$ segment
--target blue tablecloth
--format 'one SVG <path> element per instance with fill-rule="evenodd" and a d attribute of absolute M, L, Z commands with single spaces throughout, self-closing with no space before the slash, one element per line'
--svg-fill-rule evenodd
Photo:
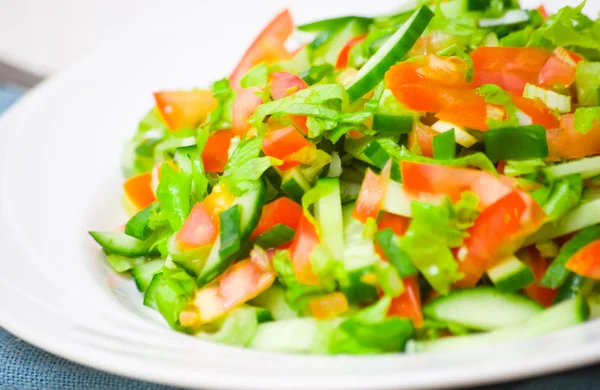
<path fill-rule="evenodd" d="M 133 389 L 167 390 L 175 388 L 156 385 L 129 379 L 94 370 L 52 355 L 28 344 L 0 328 L 0 389 L 21 390 L 25 389 L 46 390 L 59 389 L 63 390 L 96 389 Z M 478 388 L 482 390 L 585 390 L 600 389 L 600 365 L 556 375 L 519 382 Z M 17 87 L 0 86 L 0 113 L 19 98 L 24 90 Z"/>

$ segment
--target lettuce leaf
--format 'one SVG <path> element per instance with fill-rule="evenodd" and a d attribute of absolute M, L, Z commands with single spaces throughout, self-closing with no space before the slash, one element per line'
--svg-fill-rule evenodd
<path fill-rule="evenodd" d="M 258 87 L 265 88 L 267 84 L 269 75 L 269 69 L 265 62 L 263 62 L 251 68 L 242 78 L 241 81 L 241 88 Z"/>
<path fill-rule="evenodd" d="M 230 129 L 231 127 L 233 102 L 234 102 L 236 95 L 234 91 L 230 86 L 229 79 L 225 78 L 215 82 L 212 86 L 213 97 L 218 101 L 216 108 L 208 115 L 206 120 L 202 126 L 208 128 L 209 131 L 214 131 L 222 129 Z"/>
<path fill-rule="evenodd" d="M 156 193 L 157 198 L 160 202 L 162 210 L 172 229 L 176 231 L 180 230 L 190 211 L 191 177 L 180 172 L 175 171 L 170 164 L 163 164 L 160 169 L 161 177 Z"/>
<path fill-rule="evenodd" d="M 225 167 L 221 181 L 236 195 L 240 195 L 244 193 L 248 185 L 255 181 L 260 179 L 264 172 L 272 166 L 280 165 L 280 160 L 270 157 L 259 157 L 262 147 L 262 137 L 256 137 L 251 139 L 245 139 L 241 140 L 231 155 Z"/>
<path fill-rule="evenodd" d="M 574 129 L 581 133 L 586 133 L 591 130 L 595 126 L 600 126 L 600 107 L 580 107 L 576 109 L 574 116 Z"/>
<path fill-rule="evenodd" d="M 499 120 L 488 117 L 487 124 L 490 129 L 505 127 L 515 127 L 519 126 L 519 121 L 517 115 L 517 106 L 512 102 L 511 95 L 498 86 L 493 84 L 487 84 L 478 88 L 477 90 L 484 98 L 487 103 L 498 105 L 505 108 L 507 112 L 507 119 L 503 120 Z"/>

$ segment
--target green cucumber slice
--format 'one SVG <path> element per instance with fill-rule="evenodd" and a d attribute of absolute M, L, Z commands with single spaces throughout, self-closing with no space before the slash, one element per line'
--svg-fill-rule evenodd
<path fill-rule="evenodd" d="M 322 178 L 317 181 L 315 188 L 321 189 L 326 195 L 320 197 L 314 205 L 315 218 L 319 225 L 321 234 L 321 241 L 335 260 L 342 260 L 344 252 L 344 234 L 339 178 Z"/>
<path fill-rule="evenodd" d="M 159 208 L 160 204 L 156 202 L 135 214 L 127 223 L 125 227 L 125 234 L 140 240 L 144 240 L 150 237 L 154 230 L 149 227 L 150 216 L 154 210 Z"/>
<path fill-rule="evenodd" d="M 511 257 L 491 268 L 487 272 L 487 274 L 498 290 L 509 292 L 517 291 L 535 281 L 535 277 L 531 269 L 524 263 L 514 256 Z"/>
<path fill-rule="evenodd" d="M 383 210 L 391 213 L 407 217 L 412 217 L 411 204 L 412 201 L 409 196 L 407 196 L 403 189 L 402 184 L 398 183 L 394 181 L 390 181 L 388 184 L 387 190 L 383 206 Z"/>
<path fill-rule="evenodd" d="M 391 228 L 386 228 L 386 229 L 379 231 L 375 234 L 375 239 L 381 249 L 384 253 L 389 263 L 393 265 L 397 270 L 400 276 L 404 278 L 415 274 L 419 271 L 417 269 L 412 263 L 408 255 L 401 249 L 398 236 L 396 236 Z"/>
<path fill-rule="evenodd" d="M 426 6 L 422 6 L 389 39 L 359 71 L 347 87 L 348 96 L 352 102 L 362 97 L 371 90 L 384 79 L 385 73 L 389 70 L 391 66 L 404 59 L 419 38 L 425 30 L 434 15 L 430 8 Z"/>
<path fill-rule="evenodd" d="M 551 181 L 575 174 L 580 174 L 582 179 L 585 179 L 600 175 L 600 156 L 596 156 L 554 165 L 546 168 L 542 169 L 542 173 L 547 180 Z"/>
<path fill-rule="evenodd" d="M 150 284 L 155 274 L 159 273 L 162 269 L 164 264 L 164 260 L 160 259 L 155 259 L 139 265 L 131 269 L 131 274 L 135 282 L 137 289 L 141 292 L 145 292 Z"/>
<path fill-rule="evenodd" d="M 282 177 L 281 186 L 281 190 L 289 197 L 297 202 L 301 202 L 302 197 L 304 193 L 310 190 L 311 186 L 307 179 L 299 167 L 296 167 L 286 171 L 285 172 Z"/>
<path fill-rule="evenodd" d="M 368 31 L 368 27 L 370 23 L 370 19 L 358 18 L 349 18 L 344 22 L 340 22 L 328 35 L 327 39 L 311 54 L 315 65 L 320 65 L 324 63 L 327 63 L 335 66 L 340 52 L 343 48 L 351 39 L 364 34 Z"/>
<path fill-rule="evenodd" d="M 255 239 L 254 244 L 259 246 L 264 249 L 268 249 L 277 247 L 290 241 L 294 238 L 295 234 L 295 230 L 283 224 L 277 224 L 265 232 L 261 234 Z"/>
<path fill-rule="evenodd" d="M 157 255 L 159 254 L 158 250 L 154 245 L 156 241 L 156 237 L 152 236 L 143 241 L 130 236 L 121 232 L 98 232 L 90 231 L 89 233 L 96 242 L 102 246 L 108 252 L 127 257 L 150 256 Z"/>
<path fill-rule="evenodd" d="M 489 330 L 498 329 L 522 323 L 544 309 L 536 302 L 522 295 L 504 292 L 492 287 L 476 287 L 476 288 L 457 290 L 435 300 L 424 306 L 423 313 L 427 318 L 457 324 L 470 329 L 481 330 Z"/>
<path fill-rule="evenodd" d="M 530 16 L 528 12 L 524 10 L 516 9 L 506 11 L 502 17 L 496 18 L 483 18 L 479 20 L 479 26 L 483 28 L 497 27 L 506 26 L 510 26 L 527 22 L 530 20 Z"/>
<path fill-rule="evenodd" d="M 349 273 L 369 267 L 373 267 L 380 259 L 379 255 L 376 253 L 373 240 L 364 236 L 366 226 L 352 216 L 355 205 L 354 203 L 348 203 L 343 206 L 342 210 L 344 230 L 344 239 L 345 245 L 344 247 L 343 262 L 345 270 Z"/>
<path fill-rule="evenodd" d="M 277 352 L 310 353 L 326 353 L 331 335 L 335 328 L 332 322 L 326 321 L 318 321 L 312 318 L 297 318 L 260 324 L 249 346 L 250 348 L 259 350 Z"/>

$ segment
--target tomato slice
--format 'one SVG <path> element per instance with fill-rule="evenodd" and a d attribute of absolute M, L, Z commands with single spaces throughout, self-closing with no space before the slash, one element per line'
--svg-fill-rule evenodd
<path fill-rule="evenodd" d="M 302 207 L 297 203 L 286 197 L 282 197 L 264 206 L 260 220 L 251 237 L 254 238 L 267 231 L 278 224 L 282 224 L 294 229 L 297 227 L 303 212 Z"/>
<path fill-rule="evenodd" d="M 171 91 L 155 92 L 154 95 L 156 106 L 161 116 L 169 129 L 173 131 L 185 128 L 195 128 L 217 105 L 217 101 L 213 98 L 211 90 L 194 90 L 192 91 Z"/>
<path fill-rule="evenodd" d="M 294 30 L 294 26 L 292 18 L 288 10 L 284 10 L 271 21 L 259 35 L 247 50 L 235 69 L 229 77 L 232 88 L 238 92 L 241 88 L 240 83 L 241 79 L 247 71 L 257 64 L 264 61 L 269 63 L 280 60 L 291 59 L 291 54 L 285 49 L 284 44 Z"/>
<path fill-rule="evenodd" d="M 204 168 L 206 172 L 214 172 L 221 173 L 223 172 L 228 160 L 228 153 L 231 143 L 231 139 L 233 136 L 233 132 L 229 130 L 221 130 L 211 135 L 207 141 L 202 153 L 202 157 Z"/>
<path fill-rule="evenodd" d="M 207 209 L 205 204 L 201 202 L 195 205 L 186 219 L 181 229 L 177 234 L 175 240 L 183 250 L 193 249 L 205 245 L 214 243 L 219 233 L 219 225 L 218 218 L 213 215 Z"/>
<path fill-rule="evenodd" d="M 567 87 L 575 82 L 576 70 L 577 64 L 583 60 L 581 56 L 566 49 L 558 46 L 552 53 L 549 59 L 541 70 L 538 79 L 539 84 L 548 86 L 557 85 L 561 85 Z"/>
<path fill-rule="evenodd" d="M 287 72 L 276 72 L 271 75 L 270 90 L 272 98 L 276 100 L 292 95 L 298 91 L 307 88 L 308 86 L 305 81 L 293 73 Z M 288 117 L 296 128 L 304 134 L 308 134 L 308 129 L 306 124 L 307 118 L 306 116 L 298 115 L 289 115 Z"/>
<path fill-rule="evenodd" d="M 385 197 L 391 169 L 391 163 L 388 163 L 379 175 L 368 169 L 362 183 L 361 187 L 352 216 L 358 220 L 364 223 L 370 218 L 376 219 L 381 208 L 381 205 Z"/>
<path fill-rule="evenodd" d="M 334 292 L 309 301 L 309 307 L 314 318 L 321 320 L 324 320 L 334 318 L 348 310 L 349 306 L 347 299 L 343 293 L 339 292 Z"/>
<path fill-rule="evenodd" d="M 422 85 L 392 85 L 386 80 L 387 85 L 397 100 L 408 108 L 415 111 L 430 112 L 436 113 L 446 107 L 456 103 L 462 102 L 466 104 L 470 104 L 482 98 L 475 90 L 457 89 L 436 86 Z"/>
<path fill-rule="evenodd" d="M 409 61 L 402 62 L 392 67 L 386 75 L 386 81 L 389 86 L 413 85 L 418 84 L 457 88 L 466 88 L 470 86 L 466 79 L 468 68 L 467 62 L 457 57 L 443 57 L 431 54 L 419 58 Z"/>
<path fill-rule="evenodd" d="M 421 306 L 420 292 L 417 277 L 415 276 L 411 276 L 403 279 L 405 290 L 401 295 L 393 299 L 387 314 L 390 316 L 396 316 L 406 318 L 410 318 L 413 322 L 414 326 L 418 328 L 422 326 L 424 321 Z"/>
<path fill-rule="evenodd" d="M 312 223 L 302 214 L 297 228 L 296 233 L 289 250 L 292 264 L 296 277 L 300 283 L 312 285 L 319 285 L 319 279 L 312 267 L 310 257 L 314 249 L 319 243 L 319 238 L 316 229 Z"/>
<path fill-rule="evenodd" d="M 378 230 L 383 230 L 387 228 L 391 228 L 397 236 L 403 236 L 406 232 L 410 224 L 411 219 L 406 217 L 382 211 L 379 215 L 377 226 L 378 226 Z"/>
<path fill-rule="evenodd" d="M 539 15 L 543 17 L 541 18 L 548 19 L 549 17 L 549 15 L 544 5 L 540 5 L 537 9 L 537 11 L 541 14 Z"/>
<path fill-rule="evenodd" d="M 337 60 L 335 66 L 336 69 L 343 69 L 347 67 L 350 50 L 355 46 L 363 41 L 366 37 L 366 35 L 361 35 L 356 37 L 349 40 L 344 46 L 338 55 Z"/>
<path fill-rule="evenodd" d="M 523 291 L 526 295 L 546 307 L 551 306 L 558 291 L 558 289 L 553 289 L 541 286 L 540 282 L 550 264 L 549 260 L 542 257 L 538 250 L 533 247 L 529 247 L 529 257 L 525 261 L 527 265 L 531 268 L 535 278 L 534 282 L 524 288 Z"/>
<path fill-rule="evenodd" d="M 479 97 L 470 102 L 457 102 L 446 107 L 436 114 L 436 117 L 441 120 L 461 126 L 478 130 L 485 131 L 489 129 L 487 124 L 488 116 L 488 106 L 500 107 L 486 103 L 483 97 L 479 96 Z"/>
<path fill-rule="evenodd" d="M 234 135 L 243 135 L 252 127 L 248 121 L 253 114 L 256 108 L 263 103 L 262 99 L 255 94 L 260 91 L 261 93 L 262 89 L 258 87 L 253 87 L 249 88 L 241 89 L 238 93 L 232 107 L 232 129 Z"/>
<path fill-rule="evenodd" d="M 560 159 L 567 158 L 582 158 L 587 156 L 600 154 L 600 118 L 596 123 L 587 133 L 580 133 L 574 129 L 574 114 L 564 114 L 560 121 L 560 128 L 547 131 L 547 137 L 550 155 L 551 157 Z"/>
<path fill-rule="evenodd" d="M 270 131 L 264 136 L 262 149 L 265 155 L 277 158 L 284 161 L 284 164 L 277 167 L 282 170 L 286 170 L 299 164 L 298 161 L 292 160 L 293 156 L 289 156 L 307 147 L 311 146 L 311 143 L 293 126 L 289 126 L 279 129 Z"/>
<path fill-rule="evenodd" d="M 600 279 L 600 240 L 597 240 L 580 249 L 576 254 L 567 261 L 566 268 L 580 275 L 596 279 Z"/>
<path fill-rule="evenodd" d="M 512 94 L 511 98 L 513 102 L 520 110 L 531 118 L 533 124 L 538 124 L 543 126 L 547 129 L 554 129 L 559 127 L 559 118 L 539 99 L 531 99 Z"/>
<path fill-rule="evenodd" d="M 145 173 L 134 176 L 126 180 L 124 184 L 124 191 L 127 197 L 136 208 L 140 210 L 145 208 L 152 204 L 156 199 L 152 186 L 152 173 L 150 172 Z"/>

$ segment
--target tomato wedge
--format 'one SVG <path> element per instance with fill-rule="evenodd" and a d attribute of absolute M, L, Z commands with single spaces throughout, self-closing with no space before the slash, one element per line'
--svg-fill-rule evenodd
<path fill-rule="evenodd" d="M 392 67 L 386 75 L 386 80 L 388 87 L 406 85 L 413 85 L 417 84 L 457 88 L 466 88 L 470 86 L 466 79 L 468 68 L 467 62 L 457 57 L 443 57 L 431 54 L 422 57 L 409 61 L 402 62 Z"/>
<path fill-rule="evenodd" d="M 560 159 L 569 158 L 581 158 L 592 155 L 600 154 L 600 119 L 596 123 L 587 133 L 580 133 L 574 129 L 574 114 L 564 114 L 560 121 L 560 128 L 547 131 L 547 137 L 550 155 L 551 157 Z"/>
<path fill-rule="evenodd" d="M 314 318 L 321 320 L 331 319 L 347 311 L 349 306 L 346 296 L 340 292 L 334 292 L 309 301 L 309 307 Z"/>
<path fill-rule="evenodd" d="M 183 250 L 187 250 L 214 243 L 219 233 L 219 225 L 218 218 L 213 215 L 207 209 L 205 204 L 202 202 L 195 205 L 186 219 L 181 229 L 177 234 L 175 240 Z"/>
<path fill-rule="evenodd" d="M 378 226 L 378 230 L 383 230 L 387 228 L 391 228 L 397 236 L 403 236 L 408 229 L 411 219 L 406 217 L 382 211 L 379 215 L 377 226 Z"/>
<path fill-rule="evenodd" d="M 253 87 L 249 88 L 241 89 L 238 93 L 232 107 L 232 130 L 234 135 L 244 135 L 249 130 L 251 126 L 248 122 L 257 107 L 263 103 L 262 99 L 255 94 L 260 91 L 261 93 L 262 89 L 258 87 Z"/>
<path fill-rule="evenodd" d="M 355 46 L 363 41 L 366 37 L 366 35 L 361 35 L 356 37 L 349 40 L 342 49 L 339 54 L 335 66 L 336 69 L 343 69 L 347 67 L 350 50 Z"/>
<path fill-rule="evenodd" d="M 282 197 L 264 206 L 260 220 L 251 237 L 254 238 L 267 231 L 276 225 L 281 224 L 285 225 L 293 229 L 297 227 L 303 212 L 302 207 L 297 203 L 286 197 Z"/>
<path fill-rule="evenodd" d="M 288 126 L 280 129 L 270 131 L 264 136 L 262 149 L 265 155 L 277 158 L 285 162 L 277 168 L 281 170 L 286 170 L 291 168 L 300 164 L 301 163 L 295 160 L 293 154 L 312 145 L 294 126 Z"/>
<path fill-rule="evenodd" d="M 408 146 L 409 150 L 413 153 L 417 153 L 427 157 L 433 157 L 433 138 L 440 133 L 435 131 L 428 126 L 424 125 L 420 122 L 416 121 L 412 132 L 408 134 Z"/>
<path fill-rule="evenodd" d="M 298 91 L 307 88 L 308 86 L 305 81 L 293 73 L 287 72 L 276 72 L 271 75 L 270 90 L 272 98 L 276 100 L 292 95 Z M 307 120 L 307 116 L 297 115 L 288 115 L 289 118 L 295 127 L 304 134 L 308 134 L 308 129 L 306 124 Z"/>
<path fill-rule="evenodd" d="M 194 129 L 217 105 L 217 101 L 213 98 L 211 90 L 194 90 L 192 91 L 171 91 L 155 92 L 154 95 L 156 106 L 161 116 L 169 129 L 173 131 L 187 128 Z"/>
<path fill-rule="evenodd" d="M 422 85 L 391 85 L 386 78 L 386 83 L 396 99 L 409 109 L 417 111 L 436 113 L 447 107 L 456 103 L 462 102 L 466 104 L 471 104 L 482 98 L 475 90 L 457 89 L 436 86 Z"/>
<path fill-rule="evenodd" d="M 270 22 L 249 47 L 229 78 L 232 88 L 238 92 L 241 88 L 240 83 L 241 79 L 247 71 L 257 64 L 264 61 L 268 63 L 291 58 L 291 54 L 285 49 L 284 44 L 294 30 L 294 26 L 292 18 L 288 10 L 284 10 L 279 14 Z"/>
<path fill-rule="evenodd" d="M 488 119 L 494 119 L 501 120 L 506 119 L 506 108 L 485 102 L 484 98 L 480 96 L 470 102 L 458 102 L 446 107 L 436 114 L 437 118 L 457 125 L 482 131 L 487 131 L 489 128 L 487 123 Z"/>
<path fill-rule="evenodd" d="M 362 183 L 361 187 L 352 216 L 358 220 L 364 223 L 370 218 L 376 219 L 381 208 L 381 205 L 385 197 L 386 192 L 391 170 L 391 163 L 388 163 L 379 175 L 368 169 Z"/>
<path fill-rule="evenodd" d="M 231 139 L 233 136 L 233 132 L 229 130 L 221 130 L 211 135 L 207 141 L 202 153 L 202 157 L 204 168 L 206 172 L 214 172 L 221 173 L 223 172 L 228 160 L 228 153 L 231 143 Z"/>
<path fill-rule="evenodd" d="M 134 176 L 126 180 L 123 187 L 126 196 L 137 209 L 140 210 L 145 208 L 152 204 L 156 199 L 152 186 L 152 173 L 150 172 L 145 173 Z"/>
<path fill-rule="evenodd" d="M 559 118 L 539 99 L 531 99 L 512 94 L 511 98 L 516 107 L 532 119 L 532 124 L 538 124 L 543 126 L 547 129 L 554 129 L 559 127 Z"/>
<path fill-rule="evenodd" d="M 296 277 L 300 283 L 312 285 L 319 285 L 319 279 L 313 269 L 310 261 L 310 257 L 314 249 L 319 243 L 319 238 L 316 229 L 312 223 L 302 214 L 297 228 L 296 233 L 289 250 L 292 264 Z"/>
<path fill-rule="evenodd" d="M 405 290 L 400 296 L 393 298 L 387 314 L 389 316 L 396 316 L 406 318 L 410 318 L 413 322 L 414 326 L 418 328 L 422 326 L 424 321 L 422 312 L 419 286 L 418 281 L 416 276 L 411 276 L 403 279 Z"/>
<path fill-rule="evenodd" d="M 525 259 L 526 264 L 531 268 L 535 277 L 535 281 L 523 289 L 525 295 L 538 302 L 545 307 L 551 306 L 558 291 L 558 289 L 553 289 L 541 286 L 540 281 L 548 268 L 550 263 L 547 259 L 543 258 L 539 252 L 535 247 L 529 247 L 529 258 Z"/>
<path fill-rule="evenodd" d="M 549 59 L 541 70 L 539 76 L 538 81 L 540 85 L 552 86 L 553 85 L 560 85 L 567 87 L 575 82 L 576 70 L 577 64 L 583 60 L 581 56 L 566 49 L 558 46 L 552 53 Z"/>
<path fill-rule="evenodd" d="M 596 279 L 600 279 L 600 240 L 597 240 L 580 249 L 575 255 L 568 260 L 565 266 L 568 269 L 580 275 Z"/>

